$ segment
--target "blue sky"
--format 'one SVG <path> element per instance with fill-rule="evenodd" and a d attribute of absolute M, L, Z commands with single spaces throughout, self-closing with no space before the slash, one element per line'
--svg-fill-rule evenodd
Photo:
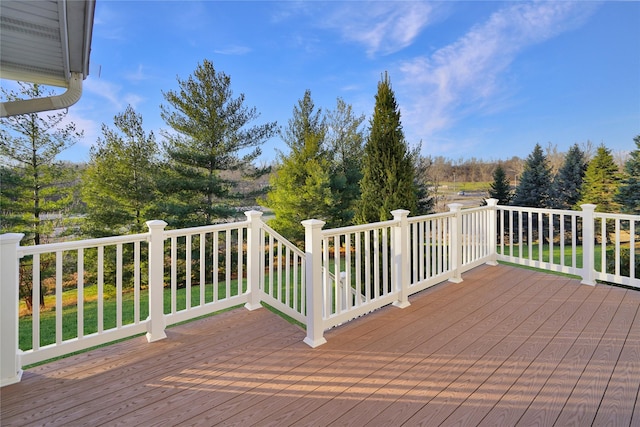
<path fill-rule="evenodd" d="M 161 92 L 177 88 L 176 76 L 186 79 L 204 58 L 212 61 L 217 70 L 229 74 L 234 94 L 245 93 L 247 106 L 255 106 L 261 115 L 258 123 L 273 121 L 285 126 L 297 102 L 308 88 L 317 107 L 333 109 L 339 96 L 369 119 L 373 110 L 374 96 L 382 73 L 388 70 L 401 112 L 401 118 L 407 141 L 413 146 L 422 141 L 422 154 L 457 159 L 474 157 L 489 160 L 528 156 L 537 142 L 544 147 L 550 142 L 564 152 L 572 143 L 603 143 L 614 152 L 634 150 L 633 136 L 640 134 L 640 2 L 363 2 L 347 1 L 319 2 L 119 1 L 97 0 L 90 67 L 82 98 L 70 111 L 70 119 L 86 132 L 83 141 L 63 154 L 62 158 L 86 162 L 90 147 L 100 135 L 102 122 L 113 127 L 113 117 L 131 104 L 143 117 L 145 130 L 158 134 L 167 127 L 160 117 L 159 105 L 165 102 Z M 262 162 L 272 161 L 276 149 L 286 149 L 278 137 L 264 144 Z"/>

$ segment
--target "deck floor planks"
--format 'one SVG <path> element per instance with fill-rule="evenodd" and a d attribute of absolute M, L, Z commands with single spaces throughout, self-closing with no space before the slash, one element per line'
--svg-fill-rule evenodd
<path fill-rule="evenodd" d="M 260 315 L 267 315 L 264 319 L 267 324 L 273 323 L 273 329 L 263 329 L 256 327 L 253 333 L 246 337 L 239 335 L 237 339 L 229 339 L 235 342 L 235 347 L 212 350 L 208 345 L 197 351 L 205 356 L 190 364 L 182 363 L 153 377 L 149 377 L 140 387 L 132 390 L 124 390 L 117 397 L 118 401 L 110 411 L 104 411 L 101 417 L 95 417 L 96 423 L 107 423 L 111 425 L 134 425 L 157 417 L 168 416 L 163 414 L 170 412 L 172 417 L 176 414 L 175 407 L 183 407 L 182 413 L 193 407 L 197 396 L 211 389 L 227 389 L 224 393 L 215 396 L 221 400 L 242 392 L 244 388 L 229 379 L 229 373 L 236 367 L 246 367 L 245 376 L 249 377 L 254 373 L 253 363 L 263 355 L 282 350 L 287 345 L 293 345 L 300 342 L 304 335 L 302 331 L 291 331 L 284 319 L 277 319 L 275 323 L 270 319 L 271 315 L 265 312 Z M 187 341 L 185 351 L 189 351 Z"/>
<path fill-rule="evenodd" d="M 242 309 L 168 329 L 169 339 L 150 344 L 140 337 L 28 370 L 22 382 L 0 389 L 1 425 L 306 425 L 382 425 L 389 419 L 420 421 L 442 421 L 442 425 L 477 425 L 477 420 L 518 419 L 523 426 L 529 420 L 573 421 L 575 408 L 564 403 L 599 401 L 586 420 L 599 424 L 632 425 L 639 422 L 640 292 L 604 286 L 587 287 L 574 280 L 507 266 L 481 266 L 463 275 L 464 282 L 439 284 L 410 298 L 411 306 L 404 309 L 387 307 L 327 332 L 328 343 L 313 350 L 300 342 L 305 332 L 267 311 L 249 312 Z M 576 391 L 595 382 L 597 391 L 583 396 Z M 540 418 L 541 405 L 551 410 Z M 42 411 L 45 415 L 36 417 L 27 414 Z M 561 386 L 568 377 L 572 385 Z"/>
<path fill-rule="evenodd" d="M 572 343 L 570 349 L 560 361 L 541 361 L 541 363 L 547 362 L 552 370 L 542 388 L 533 399 L 522 416 L 518 421 L 518 425 L 553 425 L 561 414 L 568 398 L 589 363 L 611 320 L 614 316 L 624 295 L 624 290 L 604 287 L 594 288 L 594 294 L 607 292 L 606 298 L 598 309 L 594 311 L 593 315 L 585 325 L 578 336 Z M 566 329 L 558 339 L 566 339 L 568 333 Z"/>
<path fill-rule="evenodd" d="M 602 305 L 610 291 L 606 288 L 593 292 L 586 291 L 582 288 L 577 288 L 577 296 L 585 298 L 579 305 L 570 308 L 574 313 L 564 322 L 548 322 L 547 327 L 548 339 L 544 349 L 515 380 L 514 384 L 504 390 L 503 396 L 499 399 L 489 413 L 480 421 L 479 425 L 494 425 L 498 423 L 506 425 L 515 425 L 527 409 L 530 402 L 538 396 L 541 390 L 560 362 L 568 353 L 582 332 L 591 324 L 603 333 L 606 326 L 601 323 L 608 322 L 615 312 L 619 300 L 614 299 L 611 310 L 604 310 Z M 563 379 L 562 384 L 566 386 L 567 381 Z M 579 363 L 575 359 L 572 363 Z"/>
<path fill-rule="evenodd" d="M 629 292 L 626 296 L 636 308 L 635 318 L 630 326 L 623 349 L 600 406 L 607 408 L 607 412 L 599 411 L 594 421 L 594 425 L 613 425 L 617 422 L 622 425 L 631 424 L 633 411 L 639 407 L 640 389 L 638 378 L 640 378 L 640 292 Z M 633 420 L 640 425 L 640 413 Z"/>
<path fill-rule="evenodd" d="M 135 358 L 135 363 L 128 365 L 122 365 L 120 370 L 109 369 L 78 380 L 74 378 L 69 382 L 73 387 L 59 387 L 57 392 L 45 394 L 50 400 L 42 403 L 36 400 L 35 404 L 39 411 L 24 411 L 21 424 L 39 423 L 41 419 L 47 419 L 50 425 L 66 425 L 75 419 L 92 415 L 105 398 L 111 401 L 110 407 L 93 418 L 97 420 L 112 412 L 126 412 L 127 408 L 132 411 L 137 409 L 136 403 L 143 399 L 139 398 L 148 388 L 147 383 L 157 377 L 185 366 L 192 366 L 205 357 L 215 360 L 216 356 L 225 361 L 229 356 L 228 352 L 235 346 L 245 345 L 263 335 L 268 335 L 270 329 L 276 333 L 281 327 L 283 320 L 262 312 L 257 316 L 237 316 L 234 322 L 213 333 L 204 331 L 199 336 L 181 331 L 177 333 L 174 328 L 167 330 L 168 339 L 152 343 L 141 342 L 143 351 L 170 348 L 162 352 L 153 352 L 150 356 L 143 359 Z M 195 350 L 189 348 L 189 341 L 197 340 L 205 344 Z M 157 400 L 165 398 L 167 394 L 166 389 L 156 389 L 159 393 Z M 239 334 L 235 328 L 247 328 L 247 333 Z M 268 346 L 269 340 L 265 339 L 263 343 Z"/>
<path fill-rule="evenodd" d="M 331 402 L 324 414 L 334 414 L 344 413 L 336 422 L 341 425 L 348 423 L 355 425 L 369 421 L 386 407 L 417 385 L 416 379 L 428 374 L 428 371 L 422 370 L 420 365 L 433 365 L 432 355 L 446 346 L 451 346 L 453 340 L 465 333 L 476 333 L 480 334 L 484 331 L 489 330 L 502 320 L 502 316 L 496 316 L 495 304 L 506 305 L 522 293 L 508 288 L 494 299 L 489 298 L 489 302 L 474 312 L 457 322 L 452 324 L 436 336 L 432 337 L 421 336 L 421 343 L 413 349 L 404 357 L 411 362 L 406 363 L 406 369 L 400 370 L 398 377 L 393 379 L 394 383 L 391 387 L 396 393 L 389 393 L 389 389 L 380 387 L 373 392 L 374 398 L 354 403 L 358 406 L 356 411 L 341 411 L 339 396 L 334 399 L 337 403 Z M 424 362 L 425 358 L 431 360 L 428 364 Z M 516 310 L 515 305 L 508 310 Z M 456 351 L 451 347 L 449 351 Z M 423 371 L 419 374 L 415 371 Z"/>
<path fill-rule="evenodd" d="M 473 310 L 474 292 L 482 292 L 483 286 L 464 292 L 459 288 L 455 294 L 462 293 L 456 298 L 446 297 L 442 299 L 437 298 L 438 292 L 430 295 L 433 299 L 423 299 L 427 304 L 414 305 L 394 313 L 395 322 L 386 322 L 383 328 L 376 330 L 377 339 L 373 340 L 369 339 L 361 340 L 354 330 L 358 330 L 361 326 L 366 327 L 367 323 L 367 317 L 360 319 L 328 333 L 328 343 L 318 348 L 318 352 L 329 351 L 334 347 L 339 355 L 334 365 L 316 371 L 316 375 L 325 375 L 324 382 L 339 381 L 341 377 L 334 375 L 330 375 L 340 363 L 350 362 L 356 367 L 361 366 L 362 362 L 354 363 L 350 360 L 359 355 L 383 354 L 385 350 L 392 349 L 399 345 L 412 345 L 413 340 L 405 338 L 413 335 L 405 329 L 399 328 L 400 322 L 414 326 L 419 325 L 419 321 L 428 322 L 429 317 L 438 318 L 449 304 L 463 305 L 469 310 Z M 321 406 L 331 399 L 319 399 L 321 393 L 327 394 L 327 390 L 317 387 L 308 391 L 308 395 L 314 395 L 314 399 L 309 399 L 304 396 L 298 402 L 290 397 L 288 389 L 283 390 L 284 399 L 278 399 L 277 404 L 271 402 L 267 410 L 253 411 L 250 407 L 244 411 L 250 417 L 245 419 L 241 413 L 233 418 L 239 420 L 238 425 L 247 423 L 257 418 L 264 423 L 272 422 L 280 423 L 293 416 L 296 412 L 301 414 Z M 431 322 L 428 327 L 438 333 L 448 327 L 440 322 Z M 341 335 L 353 337 L 347 342 L 342 342 L 337 338 Z M 500 294 L 499 290 L 487 286 L 486 290 Z M 359 352 L 355 356 L 350 354 L 353 350 L 357 346 Z M 420 336 L 429 335 L 428 331 L 422 330 Z M 465 319 L 465 313 L 459 313 L 460 319 Z M 286 410 L 287 406 L 295 407 L 294 411 Z M 330 333 L 337 334 L 336 340 Z M 273 413 L 272 417 L 264 416 Z M 315 379 L 311 378 L 311 382 L 315 383 Z M 353 339 L 354 334 L 358 339 Z"/>
<path fill-rule="evenodd" d="M 509 292 L 504 293 L 498 298 L 486 298 L 490 302 L 483 306 L 481 310 L 474 312 L 475 316 L 469 315 L 462 320 L 451 325 L 442 333 L 424 342 L 414 353 L 424 360 L 406 373 L 396 384 L 401 384 L 404 388 L 404 392 L 397 395 L 388 403 L 380 415 L 376 414 L 376 422 L 396 424 L 422 407 L 427 400 L 427 390 L 432 394 L 437 392 L 438 385 L 444 386 L 454 377 L 464 371 L 469 355 L 464 353 L 482 350 L 475 343 L 482 340 L 483 336 L 497 328 L 511 328 L 516 326 L 520 321 L 509 321 L 510 317 L 519 318 L 523 313 L 521 308 L 526 306 L 533 290 L 512 288 Z M 500 310 L 496 310 L 493 304 L 504 305 L 505 315 L 496 315 Z M 377 413 L 373 407 L 369 414 Z M 455 357 L 461 353 L 464 357 Z"/>
<path fill-rule="evenodd" d="M 472 359 L 472 364 L 444 389 L 408 420 L 409 425 L 437 425 L 445 421 L 450 414 L 464 404 L 467 399 L 507 360 L 516 352 L 525 346 L 525 352 L 530 351 L 537 351 L 544 340 L 537 338 L 536 333 L 554 314 L 561 317 L 570 315 L 562 310 L 563 306 L 557 299 L 552 304 L 542 292 L 529 301 L 527 305 L 528 310 L 521 310 L 521 316 L 516 328 L 509 330 L 497 330 L 494 338 L 489 336 L 482 341 L 486 350 L 480 357 Z M 549 289 L 548 287 L 543 290 L 551 293 L 557 291 L 561 288 Z M 526 348 L 528 342 L 534 349 Z M 500 383 L 502 388 L 505 383 L 504 378 Z M 468 405 L 463 405 L 466 410 Z"/>
<path fill-rule="evenodd" d="M 559 425 L 591 425 L 596 415 L 605 391 L 624 345 L 628 332 L 638 308 L 629 304 L 621 303 L 614 317 L 608 325 L 606 332 L 601 338 L 596 349 L 575 386 L 562 412 L 556 422 Z"/>
<path fill-rule="evenodd" d="M 221 421 L 225 417 L 233 417 L 238 424 L 250 423 L 252 419 L 265 416 L 265 414 L 281 411 L 283 407 L 289 405 L 292 400 L 292 395 L 300 395 L 300 390 L 308 394 L 317 392 L 318 387 L 307 387 L 301 390 L 299 386 L 300 380 L 298 375 L 297 380 L 271 398 L 262 406 L 260 411 L 253 411 L 252 406 L 267 398 L 262 395 L 251 398 L 250 406 L 245 404 L 242 410 L 246 414 L 235 414 L 225 408 L 219 410 L 215 408 L 200 415 L 204 423 Z M 343 355 L 333 355 L 323 358 L 327 361 L 319 364 L 314 358 L 306 358 L 311 370 L 308 375 L 317 375 L 322 373 L 322 368 L 334 364 L 331 368 L 335 370 L 337 362 L 346 357 L 349 352 L 354 350 L 355 341 L 341 343 L 339 339 L 330 338 L 330 342 L 335 347 L 342 347 L 336 351 Z M 375 323 L 371 322 L 355 321 L 348 325 L 357 325 L 354 329 L 361 329 L 360 333 L 364 333 L 366 337 L 370 332 L 371 327 L 375 328 L 377 337 L 392 335 L 397 328 L 387 322 L 382 323 L 378 327 L 374 327 Z M 435 297 L 430 299 L 427 305 L 432 305 L 438 302 L 450 302 L 456 299 L 448 298 L 442 299 Z M 330 350 L 330 345 L 326 344 L 317 350 L 318 355 Z M 281 381 L 287 378 L 286 374 L 272 379 L 272 381 Z M 411 316 L 412 310 L 406 309 L 401 312 L 405 316 Z M 287 360 L 277 361 L 283 365 L 287 366 Z M 360 347 L 371 341 L 366 338 Z M 317 383 L 306 376 L 307 382 Z M 243 401 L 242 395 L 235 400 Z M 372 317 L 381 312 L 371 314 Z M 458 289 L 458 293 L 463 292 Z M 388 329 L 384 333 L 383 329 Z"/>
<path fill-rule="evenodd" d="M 530 366 L 532 362 L 543 356 L 543 352 L 548 351 L 549 337 L 548 325 L 554 318 L 561 318 L 567 316 L 567 310 L 573 310 L 572 303 L 580 302 L 575 296 L 577 288 L 565 285 L 567 281 L 559 282 L 557 291 L 543 306 L 544 310 L 540 309 L 533 313 L 530 317 L 542 318 L 543 322 L 510 356 L 503 361 L 495 360 L 497 368 L 474 390 L 469 390 L 469 395 L 446 419 L 446 423 L 464 425 L 477 425 L 488 412 L 493 409 L 492 405 L 500 399 L 500 393 L 513 385 Z M 513 383 L 509 386 L 508 379 L 513 379 Z M 536 322 L 529 323 L 534 327 Z"/>
<path fill-rule="evenodd" d="M 401 327 L 401 322 L 395 322 L 396 329 L 402 331 L 386 337 L 374 346 L 367 346 L 359 353 L 367 355 L 383 354 L 388 358 L 397 357 L 394 352 L 403 352 L 408 347 L 416 347 L 417 343 L 412 339 L 399 339 L 410 329 L 414 331 L 418 329 L 419 333 L 408 333 L 410 337 L 415 336 L 432 346 L 439 347 L 441 340 L 445 343 L 450 341 L 473 325 L 478 325 L 477 320 L 494 311 L 496 306 L 502 306 L 506 300 L 512 298 L 518 293 L 507 287 L 502 288 L 494 283 L 494 287 L 486 288 L 485 299 L 472 298 L 473 300 L 464 302 L 461 309 L 450 315 L 450 323 L 444 324 L 437 322 L 428 323 L 428 316 L 416 316 L 415 322 L 409 317 L 409 327 Z M 330 404 L 333 399 L 325 399 L 321 401 L 315 400 L 305 400 L 304 405 L 304 411 L 297 411 L 304 413 L 312 413 L 318 410 L 322 415 L 336 413 L 328 409 L 323 410 L 324 406 Z M 285 417 L 289 418 L 292 411 L 287 411 L 285 416 L 277 414 L 263 420 L 267 422 L 281 425 Z M 424 351 L 417 352 L 413 349 L 411 354 L 420 354 L 419 359 L 425 358 Z M 298 407 L 298 402 L 291 402 L 290 407 Z M 486 306 L 494 306 L 493 310 L 488 310 Z M 440 310 L 448 310 L 445 306 Z M 442 315 L 437 311 L 434 315 Z M 401 344 L 405 348 L 398 348 Z M 384 390 L 385 394 L 388 394 L 388 390 Z M 460 300 L 455 301 L 460 304 Z"/>

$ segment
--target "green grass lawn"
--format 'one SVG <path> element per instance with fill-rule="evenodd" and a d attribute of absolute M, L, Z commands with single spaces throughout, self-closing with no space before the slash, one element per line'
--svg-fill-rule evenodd
<path fill-rule="evenodd" d="M 71 339 L 77 337 L 78 324 L 77 289 L 63 291 L 62 334 L 64 340 Z M 98 295 L 97 285 L 84 286 L 83 332 L 85 336 L 98 331 Z M 40 346 L 48 345 L 55 342 L 56 313 L 55 308 L 55 295 L 48 295 L 45 299 L 46 309 L 40 312 Z M 103 292 L 103 330 L 115 328 L 117 323 L 117 292 L 114 286 L 105 285 Z M 19 321 L 19 348 L 23 350 L 32 349 L 32 314 L 21 315 Z M 133 289 L 126 289 L 122 295 L 122 325 L 134 323 L 135 301 Z M 238 296 L 238 280 L 230 280 L 229 290 L 224 281 L 218 283 L 217 290 L 217 300 L 227 299 L 227 291 L 229 296 Z M 139 319 L 144 321 L 148 316 L 148 289 L 141 289 L 139 299 Z M 186 309 L 187 293 L 186 287 L 176 288 L 176 311 Z M 304 303 L 301 299 L 302 293 L 299 289 L 294 295 L 292 283 L 294 283 L 293 268 L 290 272 L 290 279 L 289 300 L 291 304 L 296 296 L 299 308 Z M 196 307 L 200 305 L 200 285 L 192 285 L 190 291 L 191 307 Z M 171 313 L 171 287 L 164 287 L 164 314 Z M 204 304 L 214 301 L 214 288 L 212 284 L 206 284 L 204 295 Z M 283 286 L 279 294 L 281 302 L 286 303 L 285 279 L 282 277 Z M 269 292 L 269 274 L 265 274 L 265 292 Z M 246 292 L 246 280 L 242 280 L 242 292 Z M 286 274 L 283 268 L 282 275 Z M 278 297 L 277 291 L 274 297 Z"/>
<path fill-rule="evenodd" d="M 77 336 L 77 307 L 76 303 L 77 291 L 74 289 L 63 292 L 63 341 Z M 84 335 L 98 332 L 98 311 L 97 286 L 84 286 Z M 55 296 L 48 296 L 45 303 L 48 308 L 40 312 L 40 345 L 43 346 L 55 342 Z M 115 327 L 117 322 L 116 289 L 112 286 L 104 286 L 103 315 L 105 330 Z M 23 350 L 32 349 L 32 316 L 28 314 L 20 317 L 19 324 L 19 347 Z M 122 325 L 134 323 L 134 293 L 132 289 L 122 293 Z M 552 254 L 548 243 L 542 246 L 542 260 L 547 263 L 552 258 L 554 264 L 560 264 L 561 253 L 559 245 L 554 245 Z M 148 317 L 148 291 L 142 288 L 139 299 L 139 317 L 142 321 Z M 504 255 L 509 255 L 512 250 L 515 257 L 529 258 L 529 246 L 525 244 L 521 248 L 518 244 L 512 247 L 504 246 Z M 181 310 L 186 308 L 187 295 L 186 288 L 178 288 L 176 292 L 176 309 Z M 200 287 L 194 284 L 191 288 L 191 307 L 200 306 Z M 164 313 L 171 313 L 171 290 L 168 286 L 164 291 Z M 225 299 L 228 290 L 225 282 L 218 283 L 218 299 Z M 204 303 L 213 301 L 213 287 L 210 283 L 205 288 Z M 575 268 L 582 268 L 583 246 L 577 246 L 576 263 Z M 600 247 L 595 247 L 595 269 L 600 270 L 602 255 Z M 534 244 L 531 249 L 532 260 L 538 261 L 539 257 L 540 245 Z M 230 285 L 229 294 L 233 296 L 238 294 L 238 281 L 233 279 Z M 564 266 L 572 266 L 572 257 L 566 246 Z M 351 262 L 352 286 L 355 286 L 355 262 Z M 614 248 L 607 248 L 607 259 L 614 259 Z M 283 287 L 280 294 L 280 300 L 285 303 L 285 292 Z M 298 306 L 304 303 L 301 299 L 301 292 L 297 293 Z M 290 301 L 294 300 L 293 285 L 289 295 Z M 265 291 L 268 291 L 268 273 L 265 278 Z M 293 271 L 290 271 L 290 283 L 294 284 Z M 340 263 L 341 269 L 345 268 L 344 255 Z M 334 260 L 331 259 L 330 271 L 334 269 Z M 243 281 L 243 291 L 247 289 Z M 282 274 L 286 274 L 283 268 Z"/>
<path fill-rule="evenodd" d="M 561 249 L 559 244 L 553 244 L 553 254 L 551 254 L 550 244 L 542 244 L 542 262 L 551 262 L 560 265 L 562 257 Z M 515 244 L 512 246 L 505 245 L 503 255 L 508 256 L 519 257 L 525 259 L 530 259 L 529 249 L 529 245 L 525 243 L 524 245 Z M 564 266 L 571 266 L 577 268 L 582 268 L 583 258 L 583 250 L 582 246 L 576 246 L 576 265 L 573 266 L 571 246 L 565 246 L 564 261 Z M 531 248 L 531 259 L 534 261 L 539 261 L 541 246 L 534 242 Z M 601 258 L 601 252 L 596 251 L 596 257 L 599 261 Z M 497 251 L 501 251 L 499 247 Z"/>
<path fill-rule="evenodd" d="M 77 289 L 63 291 L 62 335 L 64 340 L 76 337 L 78 329 Z M 85 335 L 91 334 L 98 331 L 98 311 L 97 286 L 93 285 L 84 287 L 84 302 L 83 331 Z M 40 345 L 44 346 L 55 342 L 55 327 L 56 321 L 55 296 L 51 295 L 46 298 L 45 302 L 47 309 L 40 312 Z M 117 300 L 115 287 L 104 285 L 103 312 L 103 326 L 104 330 L 116 327 L 117 321 Z M 23 350 L 32 349 L 32 314 L 20 316 L 19 323 L 19 347 Z M 135 302 L 133 289 L 126 289 L 122 295 L 122 325 L 134 323 L 134 316 Z M 142 321 L 148 317 L 148 289 L 141 289 L 139 300 L 139 317 Z M 186 288 L 177 288 L 176 293 L 176 310 L 186 309 L 187 293 Z M 191 286 L 191 307 L 200 305 L 200 286 Z M 171 313 L 171 288 L 167 287 L 164 290 L 164 313 Z M 218 299 L 225 299 L 227 290 L 226 283 L 218 283 Z M 205 289 L 205 303 L 213 301 L 213 286 L 209 284 Z M 237 295 L 238 284 L 237 280 L 233 280 L 230 285 L 230 296 Z"/>
<path fill-rule="evenodd" d="M 553 244 L 553 253 L 551 253 L 550 244 L 543 244 L 541 249 L 537 243 L 534 243 L 531 248 L 531 259 L 539 262 L 540 250 L 542 250 L 542 262 L 551 262 L 559 266 L 562 255 L 559 244 Z M 564 261 L 564 266 L 579 268 L 583 268 L 583 247 L 579 244 L 576 248 L 576 261 L 574 266 L 573 264 L 571 250 L 571 246 L 565 246 Z M 504 246 L 504 255 L 509 256 L 512 250 L 513 256 L 525 259 L 529 259 L 529 245 L 525 243 L 522 246 L 514 244 L 512 248 L 507 245 Z M 629 256 L 629 244 L 621 246 L 620 269 L 622 276 L 628 276 L 630 271 L 629 266 L 630 261 Z M 607 273 L 613 274 L 615 270 L 615 245 L 609 245 L 605 248 L 606 260 L 606 267 Z M 596 271 L 601 272 L 602 268 L 603 251 L 601 245 L 597 244 L 594 248 L 594 267 Z M 636 267 L 636 278 L 640 278 L 640 270 Z M 636 265 L 640 266 L 640 259 L 636 258 Z"/>

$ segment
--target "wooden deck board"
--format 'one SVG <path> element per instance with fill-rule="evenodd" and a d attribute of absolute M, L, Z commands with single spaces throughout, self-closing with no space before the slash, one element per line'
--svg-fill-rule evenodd
<path fill-rule="evenodd" d="M 585 300 L 574 299 L 563 306 L 563 310 L 572 314 L 568 318 L 557 317 L 546 323 L 547 341 L 542 343 L 542 350 L 535 359 L 531 360 L 527 368 L 506 391 L 489 413 L 481 420 L 480 425 L 493 425 L 497 422 L 507 425 L 515 425 L 523 415 L 532 400 L 536 399 L 548 378 L 552 375 L 554 369 L 576 342 L 581 332 L 591 326 L 596 329 L 604 331 L 606 324 L 602 325 L 598 320 L 607 321 L 613 314 L 603 309 L 602 304 L 608 294 L 609 289 L 605 288 L 600 292 L 591 292 Z M 579 376 L 578 366 L 584 358 L 571 359 L 571 365 L 577 367 L 571 371 Z M 570 378 L 561 378 L 561 383 L 564 388 L 571 382 Z M 541 401 L 542 409 L 548 409 L 548 401 Z M 577 355 L 583 355 L 578 350 Z M 594 320 L 594 313 L 598 314 Z M 613 305 L 617 304 L 617 299 Z"/>
<path fill-rule="evenodd" d="M 578 284 L 577 280 L 505 266 L 481 266 L 465 274 L 461 283 L 443 283 L 410 298 L 411 305 L 404 309 L 389 306 L 326 333 L 327 343 L 313 350 L 301 342 L 305 332 L 266 310 L 248 311 L 241 309 L 167 329 L 168 339 L 150 344 L 140 337 L 30 369 L 19 383 L 0 389 L 0 423 L 4 426 L 51 425 L 239 425 L 401 425 L 519 425 L 640 425 L 640 292 L 601 285 L 593 287 Z"/>

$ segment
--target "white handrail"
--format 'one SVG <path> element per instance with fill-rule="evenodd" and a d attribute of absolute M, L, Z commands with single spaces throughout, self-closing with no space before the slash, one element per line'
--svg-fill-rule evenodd
<path fill-rule="evenodd" d="M 150 341 L 164 338 L 166 325 L 241 304 L 252 310 L 266 302 L 308 326 L 305 342 L 313 347 L 324 343 L 324 330 L 392 303 L 401 307 L 409 305 L 408 296 L 444 280 L 460 281 L 464 272 L 482 263 L 494 264 L 497 260 L 582 276 L 582 283 L 593 285 L 599 280 L 640 288 L 638 265 L 640 216 L 595 212 L 595 205 L 584 205 L 582 211 L 558 210 L 497 205 L 490 198 L 488 206 L 466 209 L 452 204 L 450 212 L 408 218 L 408 211 L 394 211 L 394 220 L 327 230 L 322 229 L 324 221 L 305 220 L 306 234 L 305 251 L 301 250 L 262 221 L 260 212 L 248 212 L 246 221 L 164 231 L 164 221 L 150 221 L 148 233 L 21 247 L 18 242 L 23 235 L 0 235 L 2 246 L 2 273 L 0 280 L 2 342 L 0 369 L 2 386 L 18 380 L 24 365 L 146 331 Z M 18 313 L 10 307 L 17 308 L 20 267 L 25 275 L 21 280 L 37 283 L 56 282 L 55 340 L 41 343 L 39 325 L 48 314 L 39 309 L 40 286 L 31 286 L 34 303 L 32 349 L 18 350 Z M 63 334 L 63 290 L 68 287 L 75 292 L 78 302 L 76 335 Z M 98 325 L 85 334 L 85 313 L 94 309 L 86 298 L 85 288 L 96 285 Z M 132 286 L 135 296 L 132 320 L 125 320 L 123 304 L 125 286 Z M 117 304 L 114 325 L 104 325 L 104 313 L 111 304 Z M 113 301 L 106 297 L 111 288 L 116 293 Z M 165 298 L 170 298 L 168 314 L 164 312 Z M 176 304 L 178 294 L 184 295 L 184 303 Z M 146 320 L 141 318 L 142 311 L 150 313 Z"/>

